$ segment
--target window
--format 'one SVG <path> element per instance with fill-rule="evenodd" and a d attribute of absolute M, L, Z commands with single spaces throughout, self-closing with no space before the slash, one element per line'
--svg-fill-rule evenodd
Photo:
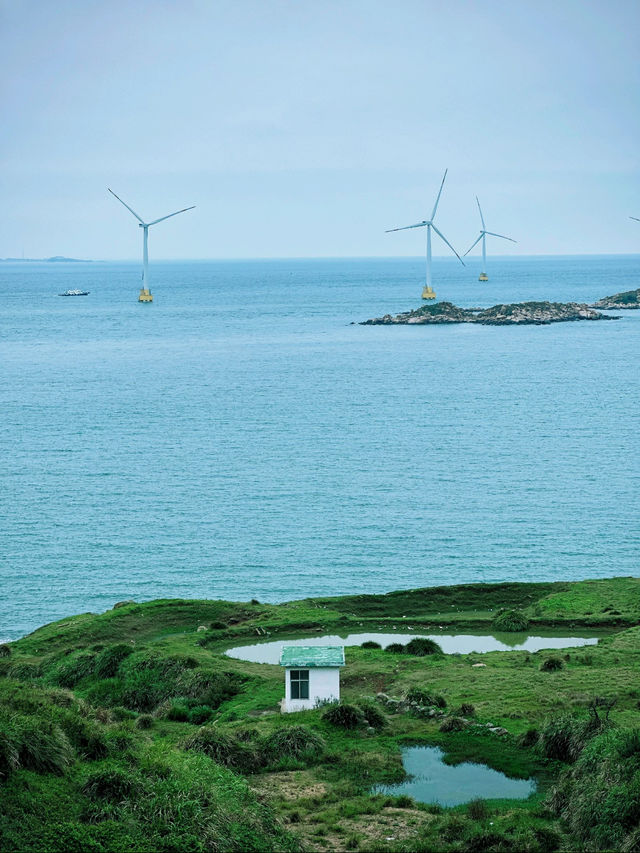
<path fill-rule="evenodd" d="M 290 670 L 290 677 L 291 699 L 309 699 L 309 670 Z"/>

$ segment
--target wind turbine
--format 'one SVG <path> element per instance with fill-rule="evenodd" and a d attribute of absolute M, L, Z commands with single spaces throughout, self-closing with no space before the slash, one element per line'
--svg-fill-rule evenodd
<path fill-rule="evenodd" d="M 636 217 L 632 216 L 628 217 L 631 218 L 633 220 L 640 222 L 640 219 Z"/>
<path fill-rule="evenodd" d="M 384 233 L 389 233 L 397 231 L 423 227 L 427 228 L 426 270 L 426 284 L 421 295 L 423 299 L 436 299 L 436 294 L 431 285 L 432 281 L 431 272 L 431 228 L 440 237 L 459 259 L 463 266 L 465 265 L 462 259 L 453 247 L 433 223 L 445 180 L 447 175 L 448 170 L 446 168 L 442 181 L 435 203 L 430 220 L 426 220 L 416 224 L 399 228 L 389 229 Z"/>
<path fill-rule="evenodd" d="M 149 288 L 148 263 L 148 231 L 149 227 L 183 212 L 193 209 L 195 205 L 175 212 L 147 223 L 127 204 L 108 187 L 108 191 L 122 204 L 130 211 L 139 222 L 139 227 L 143 228 L 143 272 L 142 287 L 139 296 L 138 302 L 153 302 L 153 297 Z"/>
<path fill-rule="evenodd" d="M 484 220 L 478 197 L 476 195 L 476 199 L 480 215 L 482 226 L 479 236 L 476 240 L 463 256 L 465 256 L 475 247 L 480 240 L 482 240 L 482 271 L 479 277 L 479 281 L 488 281 L 488 277 L 486 271 L 486 235 L 495 236 L 516 243 L 516 241 L 511 238 L 492 232 L 487 231 Z"/>

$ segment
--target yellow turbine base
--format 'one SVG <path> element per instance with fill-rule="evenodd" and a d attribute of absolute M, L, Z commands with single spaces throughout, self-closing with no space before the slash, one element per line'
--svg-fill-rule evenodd
<path fill-rule="evenodd" d="M 481 273 L 478 280 L 482 282 L 487 281 L 488 281 L 488 275 L 485 273 Z"/>
<path fill-rule="evenodd" d="M 153 302 L 153 296 L 149 289 L 141 288 L 139 296 L 138 301 L 142 303 L 149 303 Z"/>
<path fill-rule="evenodd" d="M 431 299 L 436 299 L 436 293 L 430 286 L 425 286 L 422 292 L 422 299 L 433 300 Z"/>

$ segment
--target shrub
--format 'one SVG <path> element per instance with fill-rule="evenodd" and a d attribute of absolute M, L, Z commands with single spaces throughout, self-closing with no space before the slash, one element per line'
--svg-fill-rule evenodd
<path fill-rule="evenodd" d="M 118 721 L 122 721 L 135 718 L 135 712 L 128 709 L 123 706 L 116 706 L 111 709 L 114 719 Z"/>
<path fill-rule="evenodd" d="M 325 741 L 319 734 L 302 725 L 294 725 L 290 726 L 282 726 L 265 738 L 263 746 L 267 754 L 274 757 L 287 757 L 297 759 L 318 759 L 322 754 L 325 747 Z"/>
<path fill-rule="evenodd" d="M 517 632 L 526 630 L 529 625 L 529 620 L 522 611 L 513 609 L 500 609 L 494 618 L 492 623 L 494 630 L 505 632 Z"/>
<path fill-rule="evenodd" d="M 441 708 L 445 708 L 447 704 L 446 699 L 439 694 L 432 693 L 422 688 L 411 688 L 406 694 L 406 700 L 410 702 L 415 702 L 422 705 L 435 706 Z"/>
<path fill-rule="evenodd" d="M 429 638 L 417 637 L 414 638 L 406 645 L 405 650 L 407 654 L 418 656 L 426 656 L 434 654 L 442 654 L 442 649 L 435 641 Z"/>
<path fill-rule="evenodd" d="M 481 798 L 477 798 L 470 801 L 467 806 L 467 811 L 470 818 L 476 821 L 486 820 L 489 815 L 489 811 L 485 800 Z"/>
<path fill-rule="evenodd" d="M 556 656 L 552 656 L 545 659 L 540 666 L 540 670 L 544 672 L 548 672 L 560 670 L 564 667 L 564 662 L 560 657 Z"/>
<path fill-rule="evenodd" d="M 331 706 L 322 714 L 322 719 L 335 726 L 347 729 L 354 729 L 364 724 L 364 714 L 357 706 L 346 703 L 339 703 Z"/>
<path fill-rule="evenodd" d="M 9 644 L 5 643 L 0 643 L 0 657 L 4 658 L 11 656 L 12 650 Z"/>
<path fill-rule="evenodd" d="M 141 729 L 148 729 L 152 727 L 154 723 L 154 719 L 152 715 L 146 714 L 141 714 L 136 720 L 136 726 Z"/>
<path fill-rule="evenodd" d="M 366 641 L 360 644 L 360 648 L 365 649 L 381 649 L 382 645 L 374 641 Z"/>
<path fill-rule="evenodd" d="M 71 688 L 75 687 L 81 680 L 93 674 L 95 665 L 96 655 L 92 653 L 84 653 L 70 655 L 62 659 L 52 673 L 51 677 L 54 682 L 62 687 Z"/>
<path fill-rule="evenodd" d="M 22 767 L 41 773 L 63 774 L 74 758 L 74 752 L 68 738 L 58 725 L 44 722 L 42 719 L 20 718 L 18 732 L 17 743 L 19 763 Z"/>
<path fill-rule="evenodd" d="M 447 733 L 451 732 L 460 731 L 465 728 L 465 722 L 458 717 L 454 717 L 452 716 L 445 719 L 439 728 L 440 732 Z"/>
<path fill-rule="evenodd" d="M 400 654 L 405 653 L 406 649 L 404 645 L 400 643 L 392 643 L 385 647 L 385 651 L 396 654 Z"/>
<path fill-rule="evenodd" d="M 538 730 L 534 728 L 530 728 L 518 736 L 517 741 L 520 746 L 526 748 L 532 747 L 538 742 L 540 735 Z"/>
<path fill-rule="evenodd" d="M 211 726 L 204 726 L 185 740 L 182 745 L 185 750 L 203 753 L 216 762 L 232 769 L 242 772 L 251 772 L 257 768 L 259 763 L 254 749 L 231 734 L 216 729 Z"/>
<path fill-rule="evenodd" d="M 111 678 L 117 674 L 120 665 L 122 661 L 132 654 L 134 650 L 132 646 L 124 644 L 117 644 L 105 648 L 97 657 L 95 664 L 94 675 L 99 679 Z"/>
<path fill-rule="evenodd" d="M 543 754 L 548 758 L 569 762 L 574 762 L 581 752 L 587 740 L 595 734 L 597 730 L 589 720 L 577 718 L 566 714 L 557 716 L 546 721 L 540 733 L 539 741 Z"/>
<path fill-rule="evenodd" d="M 465 717 L 470 717 L 475 716 L 476 711 L 474 705 L 470 703 L 462 703 L 455 714 Z"/>
<path fill-rule="evenodd" d="M 367 700 L 363 700 L 356 703 L 363 713 L 370 728 L 381 730 L 387 724 L 387 719 L 385 715 L 375 703 Z"/>
<path fill-rule="evenodd" d="M 172 701 L 165 715 L 167 720 L 181 722 L 187 722 L 189 719 L 189 709 L 185 700 L 181 698 Z"/>
<path fill-rule="evenodd" d="M 112 801 L 119 801 L 128 797 L 132 792 L 138 788 L 140 781 L 136 776 L 118 767 L 102 767 L 89 774 L 82 787 L 83 793 L 92 798 L 106 799 Z"/>
<path fill-rule="evenodd" d="M 188 721 L 193 724 L 201 725 L 209 721 L 213 714 L 213 709 L 207 705 L 197 705 L 189 709 L 188 716 Z"/>

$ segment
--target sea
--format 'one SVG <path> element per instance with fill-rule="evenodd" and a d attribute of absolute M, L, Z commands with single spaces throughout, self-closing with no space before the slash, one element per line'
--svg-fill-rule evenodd
<path fill-rule="evenodd" d="M 0 638 L 11 639 L 74 613 L 105 611 L 122 599 L 213 598 L 275 601 L 470 582 L 575 580 L 638 574 L 640 466 L 640 311 L 613 312 L 620 320 L 518 327 L 448 326 L 360 326 L 359 321 L 421 305 L 424 260 L 416 258 L 151 262 L 152 305 L 138 304 L 139 262 L 0 262 Z M 478 283 L 479 263 L 435 258 L 432 272 L 438 297 L 466 307 L 527 300 L 588 301 L 640 286 L 640 256 L 491 258 L 488 283 Z M 90 291 L 87 297 L 61 298 L 58 294 L 73 287 Z"/>

